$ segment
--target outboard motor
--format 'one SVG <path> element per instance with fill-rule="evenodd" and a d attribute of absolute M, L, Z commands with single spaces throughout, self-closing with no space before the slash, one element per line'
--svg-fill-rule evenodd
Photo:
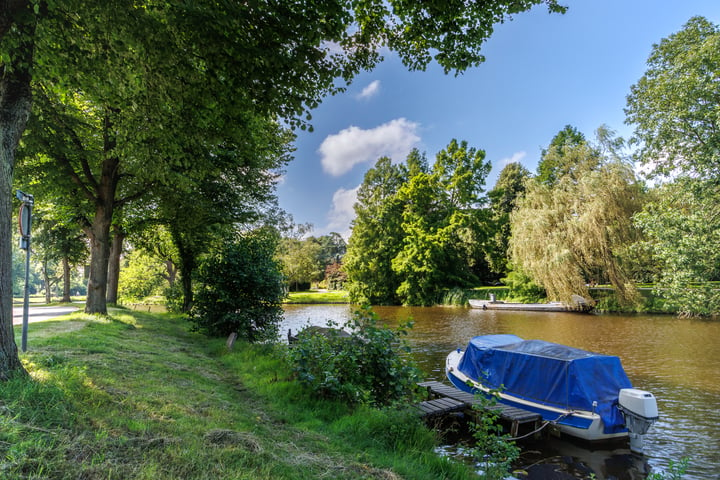
<path fill-rule="evenodd" d="M 630 446 L 631 451 L 639 454 L 643 454 L 643 437 L 647 432 L 651 425 L 659 419 L 657 404 L 656 400 L 652 393 L 634 388 L 620 389 L 619 396 L 619 408 L 623 414 L 626 426 L 629 432 Z"/>

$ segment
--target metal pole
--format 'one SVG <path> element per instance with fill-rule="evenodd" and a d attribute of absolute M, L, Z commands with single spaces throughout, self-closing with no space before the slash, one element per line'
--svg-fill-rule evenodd
<path fill-rule="evenodd" d="M 24 295 L 23 314 L 22 335 L 21 346 L 22 352 L 27 352 L 27 343 L 29 316 L 29 277 L 30 255 L 30 237 L 28 234 L 27 241 L 27 245 L 25 267 L 25 276 Z"/>
<path fill-rule="evenodd" d="M 20 240 L 20 248 L 26 249 L 24 296 L 22 334 L 21 348 L 22 352 L 27 352 L 27 344 L 29 308 L 29 282 L 31 223 L 32 223 L 32 208 L 34 204 L 34 197 L 19 190 L 16 192 L 16 197 L 23 202 L 18 215 L 21 239 Z"/>

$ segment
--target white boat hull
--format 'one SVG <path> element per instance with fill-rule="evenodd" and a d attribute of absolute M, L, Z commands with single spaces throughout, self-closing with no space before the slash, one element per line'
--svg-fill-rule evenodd
<path fill-rule="evenodd" d="M 575 312 L 588 313 L 592 308 L 588 304 L 580 304 L 572 306 L 561 302 L 541 303 L 517 303 L 489 300 L 470 299 L 468 302 L 472 308 L 487 310 L 525 311 L 548 312 Z"/>

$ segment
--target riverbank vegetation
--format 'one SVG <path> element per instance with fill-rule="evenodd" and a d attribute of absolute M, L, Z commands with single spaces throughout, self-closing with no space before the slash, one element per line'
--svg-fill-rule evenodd
<path fill-rule="evenodd" d="M 719 95 L 716 77 L 720 71 L 720 27 L 698 16 L 653 48 L 647 70 L 628 94 L 627 121 L 636 128 L 630 144 L 605 127 L 599 127 L 594 142 L 569 124 L 548 143 L 535 174 L 518 164 L 506 166 L 489 193 L 484 188 L 488 168 L 483 151 L 454 140 L 429 164 L 423 153 L 412 151 L 403 164 L 381 159 L 369 170 L 358 192 L 355 222 L 345 261 L 351 300 L 383 304 L 429 305 L 435 303 L 461 303 L 461 293 L 479 285 L 506 282 L 514 299 L 544 298 L 569 302 L 574 294 L 590 299 L 592 288 L 598 284 L 609 285 L 613 293 L 595 290 L 600 311 L 647 311 L 708 316 L 720 314 L 718 241 L 719 172 L 717 103 L 703 100 Z M 637 287 L 644 283 L 653 284 L 651 296 Z M 638 166 L 644 167 L 645 176 L 640 176 Z M 675 92 L 684 92 L 675 102 Z"/>
<path fill-rule="evenodd" d="M 229 352 L 224 341 L 189 332 L 187 322 L 182 316 L 111 309 L 109 317 L 96 317 L 78 313 L 61 320 L 33 324 L 32 344 L 22 360 L 31 376 L 19 376 L 0 385 L 0 468 L 3 478 L 88 479 L 229 479 L 322 478 L 365 479 L 370 478 L 471 479 L 474 475 L 471 468 L 435 454 L 436 438 L 413 412 L 401 409 L 377 409 L 317 397 L 295 380 L 285 357 L 286 346 L 238 342 Z"/>

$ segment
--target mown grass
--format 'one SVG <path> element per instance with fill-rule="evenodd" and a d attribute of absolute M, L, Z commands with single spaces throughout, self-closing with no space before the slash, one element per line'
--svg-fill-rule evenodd
<path fill-rule="evenodd" d="M 329 303 L 349 303 L 348 293 L 345 291 L 326 291 L 308 290 L 310 291 L 294 292 L 290 292 L 287 299 L 286 298 L 285 303 L 296 304 L 306 304 Z"/>
<path fill-rule="evenodd" d="M 284 346 L 236 344 L 230 353 L 222 339 L 214 340 L 189 332 L 186 321 L 177 316 L 116 309 L 107 317 L 94 317 L 78 313 L 53 321 L 30 324 L 29 351 L 21 356 L 30 375 L 0 384 L 0 479 L 314 479 L 473 478 L 470 468 L 434 454 L 435 436 L 411 413 L 401 410 L 351 409 L 344 405 L 309 397 L 292 378 L 283 358 Z"/>

